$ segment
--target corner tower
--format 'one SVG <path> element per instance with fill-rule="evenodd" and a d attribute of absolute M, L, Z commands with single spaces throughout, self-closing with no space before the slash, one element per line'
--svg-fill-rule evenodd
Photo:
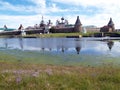
<path fill-rule="evenodd" d="M 115 31 L 115 27 L 113 22 L 111 17 L 110 19 L 107 26 L 110 28 L 108 29 L 111 29 L 112 32 Z M 110 31 L 111 30 L 109 30 L 109 31 Z"/>
<path fill-rule="evenodd" d="M 81 22 L 79 18 L 79 16 L 77 16 L 77 20 L 76 20 L 74 28 L 74 32 L 81 32 L 82 30 L 82 26 Z"/>

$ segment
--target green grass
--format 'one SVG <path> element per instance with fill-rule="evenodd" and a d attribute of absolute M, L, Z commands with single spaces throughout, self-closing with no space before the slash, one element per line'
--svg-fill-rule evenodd
<path fill-rule="evenodd" d="M 112 59 L 104 64 L 103 64 L 99 66 L 89 66 L 90 62 L 92 62 L 90 59 L 85 65 L 84 63 L 86 62 L 80 62 L 81 64 L 73 65 L 68 63 L 69 64 L 62 64 L 67 62 L 63 62 L 60 64 L 57 64 L 61 62 L 59 62 L 55 62 L 55 59 L 60 59 L 57 57 L 50 58 L 48 55 L 46 58 L 46 55 L 38 53 L 38 56 L 37 53 L 29 52 L 24 52 L 13 51 L 9 54 L 8 55 L 9 51 L 5 51 L 7 52 L 0 52 L 0 90 L 119 90 L 120 88 L 120 67 L 118 66 L 116 67 L 115 65 L 111 64 Z M 71 56 L 71 58 L 70 62 L 73 63 L 74 63 L 72 59 L 76 60 Z M 25 57 L 23 56 L 28 56 L 29 54 L 29 57 Z M 36 57 L 41 56 L 38 58 Z M 49 57 L 49 60 L 45 60 L 48 59 Z M 113 59 L 114 61 L 116 60 L 114 59 Z"/>
<path fill-rule="evenodd" d="M 52 37 L 60 37 L 73 36 L 80 36 L 78 35 L 86 36 L 90 36 L 94 33 L 88 33 L 84 34 L 80 33 L 51 33 L 49 34 L 32 34 L 24 36 L 22 37 L 47 37 L 45 38 Z"/>
<path fill-rule="evenodd" d="M 83 37 L 90 37 L 94 36 L 99 37 L 101 33 L 102 32 L 87 32 L 86 34 L 79 32 L 75 33 L 56 33 L 42 34 L 27 34 L 26 36 L 16 35 L 0 35 L 0 38 L 7 38 L 11 37 L 9 38 L 14 37 L 22 37 L 26 38 L 33 37 L 42 38 L 46 38 L 59 37 L 73 36 L 77 36 L 81 35 Z M 114 32 L 112 33 L 106 33 L 106 36 L 110 36 L 110 34 L 115 34 L 120 35 L 120 33 L 118 32 Z"/>
<path fill-rule="evenodd" d="M 100 67 L 96 67 L 74 66 L 63 66 L 51 65 L 33 64 L 23 64 L 19 66 L 18 67 L 18 63 L 5 63 L 1 62 L 2 66 L 0 72 L 0 90 L 119 90 L 120 86 L 120 68 L 113 67 L 108 65 L 106 66 Z"/>
<path fill-rule="evenodd" d="M 85 33 L 87 34 L 79 33 L 57 33 L 43 34 L 29 34 L 28 36 L 28 34 L 24 36 L 18 35 L 0 35 L 0 38 L 5 38 L 18 37 L 30 38 L 31 37 L 44 38 L 48 38 L 59 37 L 57 38 L 61 37 L 72 36 L 77 36 L 82 35 L 84 37 L 90 37 L 95 33 L 93 32 L 89 33 Z"/>

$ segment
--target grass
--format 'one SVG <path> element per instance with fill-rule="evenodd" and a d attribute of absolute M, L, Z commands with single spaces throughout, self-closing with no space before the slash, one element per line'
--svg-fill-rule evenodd
<path fill-rule="evenodd" d="M 79 36 L 80 35 L 84 37 L 89 37 L 93 36 L 94 32 L 90 32 L 92 33 L 85 33 L 87 34 L 79 33 L 57 33 L 43 34 L 28 34 L 24 36 L 18 35 L 0 35 L 0 38 L 15 38 L 13 37 L 18 38 L 16 37 L 20 38 L 22 37 L 25 38 L 32 38 L 30 37 L 35 38 L 55 38 L 56 37 L 57 38 L 69 36 Z"/>
<path fill-rule="evenodd" d="M 31 60 L 31 57 L 27 58 L 22 58 L 18 56 L 12 55 L 13 54 L 10 55 L 2 52 L 1 54 L 0 52 L 0 90 L 119 90 L 120 88 L 120 68 L 119 66 L 117 67 L 111 64 L 103 64 L 99 66 L 75 65 L 63 65 L 49 64 L 51 63 L 47 64 L 41 62 L 37 63 L 31 62 L 32 58 Z M 29 62 L 24 62 L 24 60 L 26 61 L 30 60 Z M 31 55 L 35 53 L 29 53 Z M 33 58 L 34 60 L 38 58 Z M 23 53 L 23 54 L 27 55 L 26 54 L 26 53 Z M 45 59 L 47 58 L 42 58 L 42 57 L 40 58 Z M 22 53 L 18 53 L 21 55 Z"/>
<path fill-rule="evenodd" d="M 75 33 L 57 33 L 43 34 L 30 34 L 22 37 L 29 37 L 27 38 L 32 37 L 47 37 L 45 38 L 54 37 L 60 37 L 73 36 L 77 36 L 81 35 L 83 37 L 91 37 L 95 36 L 96 37 L 100 37 L 101 33 L 102 32 L 90 32 L 84 33 L 79 32 Z M 118 32 L 114 32 L 112 33 L 106 33 L 106 36 L 111 36 L 111 35 L 115 37 L 117 35 L 118 38 L 120 35 L 120 33 Z"/>
<path fill-rule="evenodd" d="M 48 34 L 33 34 L 25 36 L 23 37 L 33 37 L 31 36 L 38 37 L 47 37 L 45 38 L 52 37 L 65 37 L 69 35 L 75 35 L 76 36 L 80 34 L 78 33 L 52 33 Z"/>
<path fill-rule="evenodd" d="M 79 33 L 52 33 L 48 34 L 32 34 L 24 36 L 22 37 L 47 37 L 45 38 L 52 37 L 60 37 L 73 36 L 77 36 L 82 35 L 83 37 L 87 37 L 92 35 L 94 33 L 85 33 L 87 34 Z"/>
<path fill-rule="evenodd" d="M 46 38 L 59 37 L 73 36 L 77 36 L 81 35 L 83 37 L 93 37 L 93 36 L 97 37 L 101 37 L 101 32 L 90 32 L 84 33 L 79 32 L 75 33 L 56 33 L 42 34 L 28 34 L 24 36 L 18 35 L 0 35 L 0 38 L 8 38 L 19 37 L 30 38 L 32 37 L 35 38 L 33 37 L 37 38 L 35 37 L 40 38 Z M 106 36 L 108 36 L 112 35 L 113 37 L 117 37 L 115 36 L 119 37 L 120 35 L 120 33 L 118 32 L 115 32 L 111 33 L 106 33 Z"/>
<path fill-rule="evenodd" d="M 34 64 L 23 64 L 21 65 L 17 63 L 6 63 L 2 62 L 0 63 L 2 66 L 0 70 L 0 90 L 119 90 L 120 86 L 120 68 L 117 68 L 109 65 L 101 67 L 80 66 L 62 66 L 52 65 Z"/>

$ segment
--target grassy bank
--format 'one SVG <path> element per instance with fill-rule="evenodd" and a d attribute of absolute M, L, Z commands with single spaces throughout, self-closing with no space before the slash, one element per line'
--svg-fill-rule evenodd
<path fill-rule="evenodd" d="M 33 64 L 22 64 L 14 63 L 0 62 L 0 67 L 1 65 L 0 72 L 0 90 L 119 90 L 120 88 L 120 68 L 112 67 L 111 65 L 107 65 L 100 67 L 74 66 L 61 66 L 51 65 Z"/>
<path fill-rule="evenodd" d="M 84 34 L 80 33 L 52 33 L 48 34 L 33 34 L 25 36 L 23 37 L 60 37 L 73 36 L 77 36 L 81 35 L 85 37 L 91 36 L 93 33 L 88 33 Z"/>
<path fill-rule="evenodd" d="M 94 37 L 92 36 L 97 37 L 110 36 L 111 37 L 120 37 L 120 32 L 110 32 L 112 33 L 108 32 L 105 32 L 103 36 L 102 36 L 102 32 L 89 32 L 85 33 L 57 33 L 43 34 L 32 34 L 25 36 L 22 37 L 60 37 L 73 36 L 77 36 L 81 35 L 83 37 Z"/>
<path fill-rule="evenodd" d="M 46 38 L 53 37 L 61 37 L 72 36 L 76 36 L 89 37 L 100 37 L 106 36 L 113 37 L 120 37 L 120 33 L 118 32 L 109 33 L 109 32 L 104 33 L 104 35 L 102 36 L 102 33 L 100 32 L 89 32 L 85 34 L 83 33 L 57 33 L 43 34 L 30 34 L 22 37 L 28 37 L 26 38 L 33 37 L 39 37 L 37 38 L 46 37 Z"/>
<path fill-rule="evenodd" d="M 26 36 L 14 35 L 6 35 L 2 36 L 1 34 L 0 38 L 14 37 L 28 37 L 26 38 L 33 37 L 39 37 L 37 38 L 42 37 L 47 37 L 45 38 L 52 37 L 60 37 L 73 36 L 77 36 L 82 35 L 84 37 L 92 36 L 94 34 L 92 33 L 85 33 L 87 34 L 79 33 L 51 33 L 47 34 L 27 34 Z"/>
<path fill-rule="evenodd" d="M 31 37 L 34 38 L 46 38 L 59 37 L 73 36 L 80 36 L 81 35 L 83 37 L 102 37 L 102 33 L 103 32 L 89 32 L 85 33 L 87 34 L 83 33 L 77 32 L 79 33 L 56 33 L 42 34 L 28 34 L 24 36 L 18 35 L 0 35 L 0 38 L 11 38 L 16 37 L 20 38 L 18 37 L 31 38 Z M 120 37 L 120 32 L 116 32 L 108 33 L 110 32 L 105 32 L 103 35 L 104 36 L 116 37 Z"/>

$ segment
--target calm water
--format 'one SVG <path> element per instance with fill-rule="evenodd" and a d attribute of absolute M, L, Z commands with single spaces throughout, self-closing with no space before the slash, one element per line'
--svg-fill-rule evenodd
<path fill-rule="evenodd" d="M 61 62 L 59 61 L 56 63 L 65 63 L 67 59 L 70 62 L 68 63 L 77 63 L 81 61 L 86 61 L 93 62 L 94 64 L 94 60 L 96 63 L 103 63 L 100 61 L 108 62 L 104 60 L 108 60 L 109 62 L 113 62 L 113 60 L 118 63 L 118 62 L 120 63 L 119 59 L 120 55 L 120 42 L 118 41 L 100 41 L 100 37 L 99 39 L 93 38 L 83 38 L 79 39 L 71 38 L 0 38 L 0 52 L 5 52 L 8 54 L 12 55 L 16 55 L 19 57 L 25 57 L 24 54 L 24 53 L 29 52 L 33 52 L 33 54 L 26 54 L 26 57 L 30 57 L 40 58 L 42 54 L 47 59 L 50 57 L 54 57 L 50 59 L 53 60 L 55 59 L 57 62 L 57 60 L 61 60 Z M 17 50 L 17 54 L 16 52 Z M 32 55 L 34 56 L 31 56 Z M 73 61 L 74 59 L 74 62 Z"/>

